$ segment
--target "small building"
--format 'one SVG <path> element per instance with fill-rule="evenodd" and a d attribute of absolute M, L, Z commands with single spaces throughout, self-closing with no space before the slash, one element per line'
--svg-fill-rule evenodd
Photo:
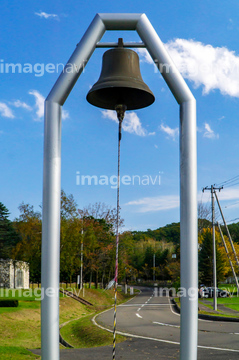
<path fill-rule="evenodd" d="M 24 289 L 28 289 L 29 287 L 29 265 L 27 262 L 14 260 L 10 259 L 4 260 L 5 259 L 0 259 L 0 288 L 7 288 Z"/>

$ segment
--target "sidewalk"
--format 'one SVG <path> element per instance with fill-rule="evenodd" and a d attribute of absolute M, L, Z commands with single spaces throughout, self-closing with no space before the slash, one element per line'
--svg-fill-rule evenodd
<path fill-rule="evenodd" d="M 221 304 L 219 304 L 217 305 L 218 311 L 211 309 L 207 306 L 205 305 L 209 305 L 213 306 L 213 302 L 205 299 L 204 300 L 198 299 L 200 300 L 198 301 L 203 301 L 204 304 L 202 304 L 199 302 L 199 310 L 201 311 L 205 311 L 211 313 L 212 315 L 215 314 L 220 314 L 221 311 L 222 313 L 223 314 L 235 316 L 238 316 L 239 318 L 239 312 L 235 310 L 229 308 Z"/>

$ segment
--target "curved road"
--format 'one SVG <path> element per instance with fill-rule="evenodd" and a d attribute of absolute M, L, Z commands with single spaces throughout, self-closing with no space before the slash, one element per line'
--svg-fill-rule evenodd
<path fill-rule="evenodd" d="M 128 302 L 117 307 L 117 331 L 128 334 L 147 339 L 154 339 L 160 342 L 171 344 L 179 344 L 180 340 L 180 316 L 174 312 L 170 304 L 168 297 L 154 297 L 151 289 L 144 288 L 140 294 Z M 239 357 L 239 323 L 199 320 L 199 324 L 198 340 L 199 348 L 206 349 L 208 354 L 215 351 L 222 356 L 227 359 Z M 96 320 L 98 324 L 112 330 L 113 316 L 113 308 L 99 315 Z"/>

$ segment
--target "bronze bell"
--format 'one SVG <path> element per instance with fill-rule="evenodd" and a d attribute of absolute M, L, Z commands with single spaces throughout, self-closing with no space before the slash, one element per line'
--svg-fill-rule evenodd
<path fill-rule="evenodd" d="M 99 79 L 90 90 L 87 95 L 87 101 L 93 105 L 101 108 L 115 110 L 117 105 L 123 104 L 128 110 L 140 109 L 149 106 L 154 102 L 155 98 L 149 87 L 145 84 L 141 76 L 139 64 L 139 58 L 137 52 L 123 48 L 123 43 L 122 39 L 119 39 L 118 47 L 107 51 L 103 55 L 102 70 Z"/>

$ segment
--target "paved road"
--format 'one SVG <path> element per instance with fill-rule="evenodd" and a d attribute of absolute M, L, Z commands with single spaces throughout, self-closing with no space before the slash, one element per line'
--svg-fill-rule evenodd
<path fill-rule="evenodd" d="M 118 306 L 117 313 L 117 330 L 124 333 L 132 334 L 148 338 L 155 339 L 171 343 L 179 343 L 180 339 L 180 316 L 174 312 L 170 304 L 168 297 L 154 297 L 151 290 L 144 289 L 141 294 L 125 304 Z M 229 358 L 225 355 L 236 352 L 239 359 L 239 323 L 227 322 L 219 322 L 199 320 L 198 344 L 202 348 L 224 352 L 225 358 Z M 103 326 L 110 328 L 112 327 L 113 309 L 104 313 L 97 317 L 96 321 Z"/>
<path fill-rule="evenodd" d="M 154 297 L 151 290 L 143 289 L 142 293 L 125 304 L 118 306 L 117 311 L 117 330 L 129 334 L 136 336 L 116 346 L 116 359 L 133 360 L 179 359 L 180 316 L 172 311 L 171 306 L 167 297 Z M 239 323 L 214 322 L 201 320 L 199 323 L 199 337 L 198 360 L 239 360 Z M 61 350 L 61 360 L 99 360 L 112 359 L 112 347 L 107 346 L 103 347 L 86 349 L 81 349 Z M 96 319 L 97 323 L 110 329 L 112 328 L 113 318 L 113 309 L 100 314 Z M 40 353 L 40 350 L 34 350 L 34 353 Z"/>

